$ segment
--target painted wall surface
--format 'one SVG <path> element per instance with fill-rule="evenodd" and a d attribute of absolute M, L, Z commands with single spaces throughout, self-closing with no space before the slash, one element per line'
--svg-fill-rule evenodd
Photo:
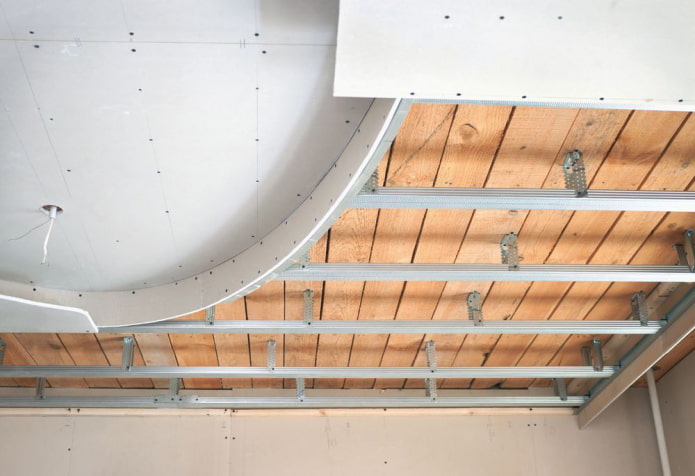
<path fill-rule="evenodd" d="M 653 476 L 660 472 L 646 391 L 631 390 L 586 430 L 579 431 L 574 416 L 530 414 L 522 415 L 434 416 L 333 416 L 244 416 L 244 412 L 218 415 L 119 416 L 89 415 L 49 416 L 0 416 L 0 459 L 3 475 L 15 476 L 44 474 L 77 476 L 136 475 L 306 475 L 450 475 L 493 476 L 508 475 L 531 476 L 585 476 L 589 472 L 594 476 Z"/>
<path fill-rule="evenodd" d="M 695 474 L 695 423 L 695 410 L 693 406 L 693 395 L 695 395 L 695 352 L 692 352 L 657 383 L 657 387 L 668 450 L 671 469 L 673 476 L 691 476 Z"/>

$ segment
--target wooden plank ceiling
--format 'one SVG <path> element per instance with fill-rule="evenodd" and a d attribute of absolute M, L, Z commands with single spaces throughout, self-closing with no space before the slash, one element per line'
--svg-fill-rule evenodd
<path fill-rule="evenodd" d="M 695 168 L 695 116 L 680 112 L 556 109 L 521 107 L 414 104 L 391 149 L 378 166 L 382 186 L 564 188 L 561 163 L 568 150 L 582 150 L 591 189 L 693 190 Z M 684 231 L 695 224 L 695 217 L 688 213 L 592 212 L 501 210 L 348 210 L 310 252 L 313 262 L 500 263 L 499 242 L 504 234 L 514 231 L 519 235 L 519 251 L 524 263 L 615 264 L 674 264 L 678 261 L 671 245 L 681 242 Z M 316 319 L 466 319 L 465 296 L 475 289 L 483 294 L 485 319 L 626 319 L 630 313 L 629 298 L 636 290 L 652 291 L 656 284 L 612 283 L 448 282 L 270 282 L 243 299 L 217 306 L 217 319 L 302 319 L 302 290 L 314 289 Z M 287 335 L 149 335 L 135 335 L 137 365 L 226 366 L 265 366 L 267 338 L 276 339 L 279 366 L 425 366 L 424 343 L 430 339 L 436 340 L 438 366 L 581 365 L 580 348 L 593 336 L 455 335 Z M 17 334 L 0 336 L 7 342 L 6 364 L 119 365 L 122 335 Z M 318 379 L 306 385 L 318 388 L 423 388 L 423 381 Z M 167 387 L 167 381 L 94 379 L 49 380 L 52 386 L 91 387 Z M 185 380 L 186 388 L 294 387 L 294 380 Z M 440 382 L 442 388 L 524 388 L 549 382 L 526 380 L 449 380 Z M 693 335 L 661 363 L 660 376 L 695 347 Z M 32 379 L 1 379 L 0 386 L 33 386 Z M 183 319 L 204 319 L 202 312 Z"/>

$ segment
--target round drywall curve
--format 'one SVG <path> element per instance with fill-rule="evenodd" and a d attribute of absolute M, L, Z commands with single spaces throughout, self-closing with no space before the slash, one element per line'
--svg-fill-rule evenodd
<path fill-rule="evenodd" d="M 228 261 L 189 278 L 163 285 L 115 292 L 87 292 L 58 290 L 8 281 L 0 281 L 0 293 L 34 301 L 78 308 L 89 312 L 97 326 L 119 326 L 156 321 L 180 316 L 206 308 L 219 302 L 245 295 L 276 276 L 278 272 L 290 265 L 310 247 L 332 223 L 368 178 L 389 146 L 409 106 L 407 101 L 380 99 L 373 101 L 361 123 L 341 155 L 311 194 L 285 221 L 251 246 Z"/>
<path fill-rule="evenodd" d="M 0 11 L 0 167 L 0 279 L 54 289 L 112 292 L 159 286 L 193 277 L 243 252 L 285 220 L 308 197 L 340 155 L 372 104 L 370 98 L 345 98 L 333 96 L 338 0 L 255 1 L 251 0 L 170 0 L 165 6 L 150 2 L 99 2 L 74 0 L 33 4 L 6 3 Z M 43 243 L 49 226 L 42 206 L 55 205 L 65 210 L 55 218 L 44 260 Z"/>

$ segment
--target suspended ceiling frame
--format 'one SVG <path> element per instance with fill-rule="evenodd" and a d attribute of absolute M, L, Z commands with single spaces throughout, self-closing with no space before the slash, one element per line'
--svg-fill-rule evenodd
<path fill-rule="evenodd" d="M 341 397 L 324 398 L 306 397 L 303 385 L 303 378 L 424 378 L 434 382 L 439 378 L 486 378 L 544 377 L 557 379 L 570 378 L 605 378 L 598 388 L 613 388 L 618 376 L 625 373 L 618 367 L 576 367 L 436 368 L 436 363 L 427 368 L 286 368 L 276 368 L 269 357 L 268 368 L 190 367 L 135 367 L 127 360 L 125 344 L 123 367 L 35 366 L 11 366 L 0 368 L 0 376 L 37 378 L 37 394 L 31 398 L 3 397 L 0 406 L 63 406 L 108 407 L 113 406 L 136 407 L 226 407 L 251 408 L 266 407 L 289 408 L 345 407 L 482 406 L 583 406 L 580 415 L 590 411 L 591 417 L 580 417 L 585 424 L 596 416 L 607 404 L 594 403 L 594 397 L 569 397 L 563 389 L 556 397 L 457 397 L 438 399 L 436 385 L 430 385 L 427 397 L 369 398 Z M 497 322 L 488 327 L 468 321 L 453 321 L 438 323 L 433 321 L 341 322 L 312 321 L 310 316 L 305 316 L 305 322 L 267 321 L 256 324 L 251 321 L 218 323 L 214 321 L 214 310 L 205 323 L 180 321 L 116 328 L 104 328 L 103 332 L 143 332 L 286 333 L 319 334 L 323 332 L 362 333 L 436 333 L 438 328 L 444 332 L 476 333 L 593 333 L 648 334 L 635 349 L 652 347 L 668 335 L 671 349 L 693 329 L 693 323 L 686 319 L 678 319 L 685 310 L 691 309 L 695 292 L 691 291 L 662 321 L 647 323 L 621 321 L 594 323 L 589 322 L 569 323 L 545 321 Z M 172 382 L 169 397 L 75 397 L 45 398 L 42 381 L 53 377 L 170 378 Z M 228 397 L 201 399 L 195 396 L 179 396 L 178 385 L 173 382 L 181 378 L 201 378 L 211 376 L 233 378 L 297 378 L 297 394 L 296 398 L 255 397 L 251 399 Z M 294 265 L 297 273 L 310 273 L 312 264 Z M 672 267 L 680 273 L 693 273 L 687 263 Z M 594 272 L 587 280 L 602 280 L 600 273 Z M 639 359 L 640 353 L 628 355 L 629 363 Z M 400 265 L 400 273 L 415 265 Z M 507 269 L 505 275 L 512 277 L 518 272 Z M 370 265 L 359 265 L 363 272 Z M 674 332 L 674 321 L 681 324 Z M 321 279 L 332 279 L 331 275 L 323 275 Z M 649 273 L 648 268 L 637 271 Z M 613 392 L 613 400 L 620 393 Z M 647 276 L 644 281 L 654 281 Z"/>

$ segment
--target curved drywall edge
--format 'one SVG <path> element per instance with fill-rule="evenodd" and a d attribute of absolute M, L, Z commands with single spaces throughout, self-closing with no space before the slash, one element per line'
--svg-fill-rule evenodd
<path fill-rule="evenodd" d="M 73 307 L 87 311 L 98 326 L 119 326 L 158 321 L 177 317 L 201 310 L 221 302 L 235 299 L 251 292 L 270 280 L 304 254 L 333 223 L 369 177 L 390 145 L 410 105 L 410 101 L 394 99 L 375 99 L 356 132 L 341 155 L 312 193 L 292 214 L 287 220 L 240 254 L 202 273 L 183 280 L 155 287 L 113 292 L 85 292 L 45 288 L 9 281 L 0 281 L 0 292 L 17 297 L 56 305 Z"/>
<path fill-rule="evenodd" d="M 97 328 L 89 313 L 82 309 L 35 301 L 0 294 L 0 308 L 4 314 L 0 318 L 0 332 L 73 332 L 97 332 Z M 16 308 L 25 308 L 30 310 L 26 313 L 21 312 Z M 5 308 L 8 304 L 14 307 L 10 310 Z M 13 314 L 5 316 L 5 312 Z"/>

